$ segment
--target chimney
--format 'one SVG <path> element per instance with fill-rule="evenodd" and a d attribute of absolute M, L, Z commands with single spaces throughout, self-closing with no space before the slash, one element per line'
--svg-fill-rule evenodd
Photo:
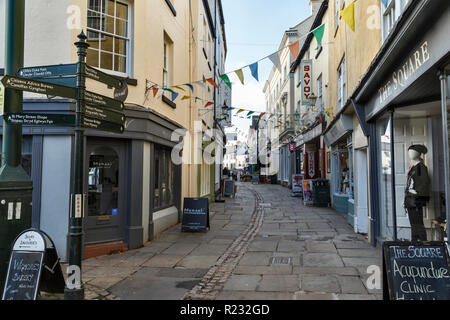
<path fill-rule="evenodd" d="M 312 16 L 316 16 L 320 8 L 322 3 L 325 0 L 310 0 L 311 14 Z"/>

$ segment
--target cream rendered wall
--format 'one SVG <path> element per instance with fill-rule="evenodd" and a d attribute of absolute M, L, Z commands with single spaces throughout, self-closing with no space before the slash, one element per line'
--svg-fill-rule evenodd
<path fill-rule="evenodd" d="M 381 46 L 381 34 L 380 29 L 368 27 L 368 22 L 371 17 L 370 7 L 375 6 L 380 7 L 380 0 L 355 1 L 355 33 L 350 29 L 342 19 L 339 20 L 339 25 L 337 31 L 335 28 L 335 0 L 330 0 L 328 11 L 329 16 L 328 31 L 330 56 L 329 69 L 329 84 L 328 97 L 329 104 L 332 108 L 332 115 L 337 113 L 337 82 L 338 69 L 341 61 L 345 54 L 347 81 L 347 89 L 346 98 L 350 97 L 352 93 L 360 81 Z M 345 0 L 345 5 L 348 5 L 353 1 Z"/>

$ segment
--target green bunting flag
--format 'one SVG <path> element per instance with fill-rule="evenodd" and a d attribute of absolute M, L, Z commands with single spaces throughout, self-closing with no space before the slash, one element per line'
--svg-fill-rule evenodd
<path fill-rule="evenodd" d="M 325 24 L 323 24 L 312 32 L 316 39 L 318 44 L 318 48 L 322 47 L 321 46 L 322 41 L 325 29 Z"/>
<path fill-rule="evenodd" d="M 250 111 L 247 115 L 247 117 L 249 117 L 256 112 L 252 111 Z"/>
<path fill-rule="evenodd" d="M 231 90 L 232 86 L 232 85 L 229 78 L 226 74 L 222 75 L 220 77 Z"/>

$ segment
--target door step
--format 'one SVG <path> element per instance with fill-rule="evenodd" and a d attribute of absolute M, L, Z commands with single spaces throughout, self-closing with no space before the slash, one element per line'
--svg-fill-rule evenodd
<path fill-rule="evenodd" d="M 110 243 L 106 243 L 90 245 L 86 245 L 84 249 L 84 259 L 87 259 L 100 256 L 116 254 L 128 251 L 128 244 L 127 244 L 123 242 L 112 242 Z"/>

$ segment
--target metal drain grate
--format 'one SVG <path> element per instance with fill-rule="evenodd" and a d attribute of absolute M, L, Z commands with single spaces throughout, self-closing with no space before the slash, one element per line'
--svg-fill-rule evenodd
<path fill-rule="evenodd" d="M 292 257 L 272 257 L 270 260 L 270 264 L 275 265 L 273 264 L 285 265 L 289 265 L 291 262 Z"/>

